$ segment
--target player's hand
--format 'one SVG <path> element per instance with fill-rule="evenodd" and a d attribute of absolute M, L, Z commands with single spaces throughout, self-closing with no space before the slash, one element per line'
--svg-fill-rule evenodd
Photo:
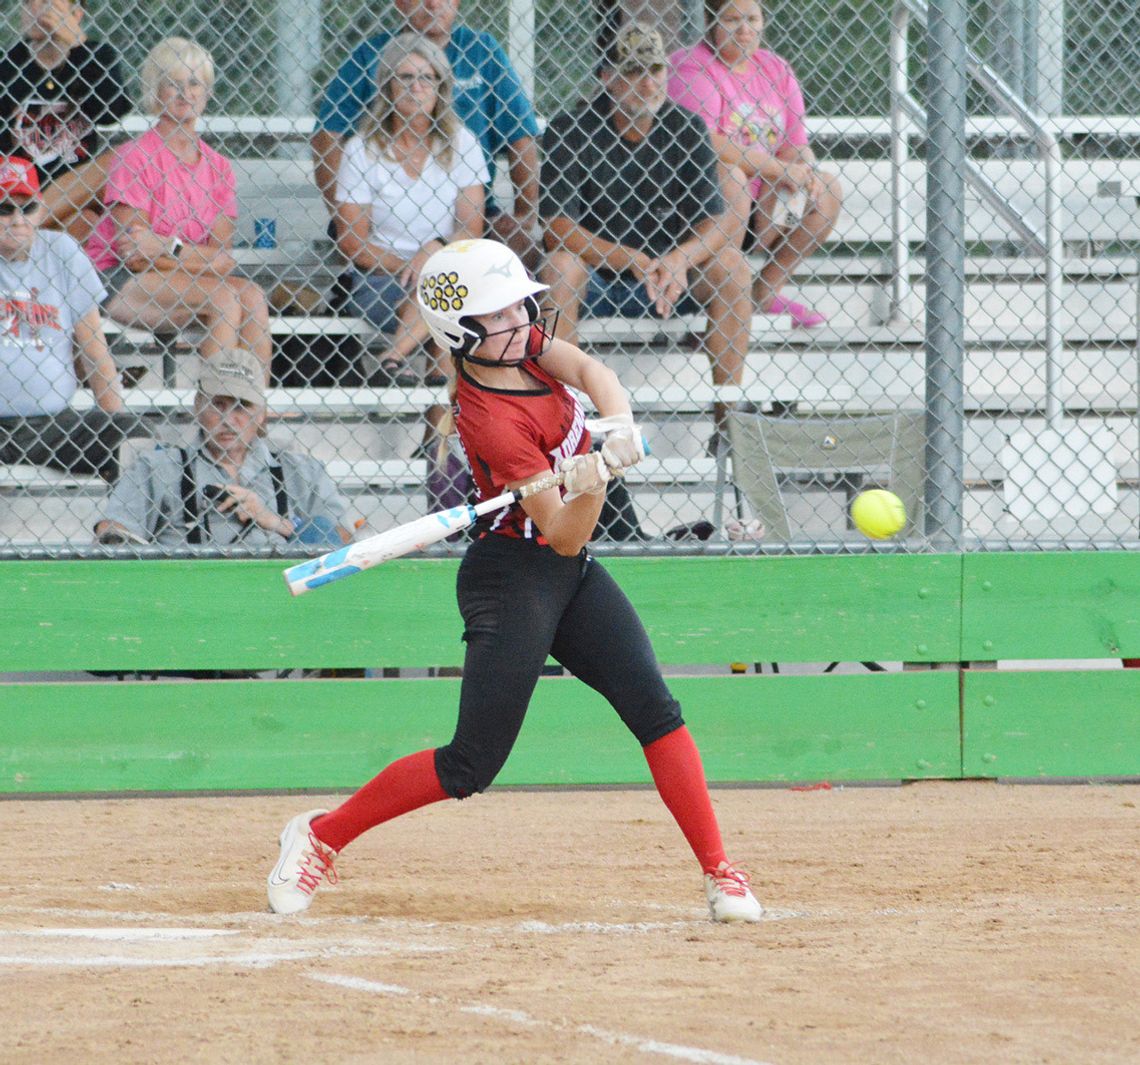
<path fill-rule="evenodd" d="M 607 467 L 612 471 L 624 470 L 637 464 L 645 457 L 645 446 L 643 437 L 639 427 L 635 425 L 630 414 L 627 424 L 616 427 L 608 432 L 603 443 L 600 453 Z"/>
<path fill-rule="evenodd" d="M 564 482 L 565 494 L 562 501 L 567 502 L 580 495 L 597 495 L 605 492 L 605 487 L 612 475 L 600 452 L 590 452 L 585 454 L 572 456 L 562 459 L 559 464 L 559 471 L 565 474 Z"/>

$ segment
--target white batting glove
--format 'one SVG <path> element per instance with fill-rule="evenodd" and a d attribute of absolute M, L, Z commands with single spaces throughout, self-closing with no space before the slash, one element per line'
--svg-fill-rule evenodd
<path fill-rule="evenodd" d="M 558 470 L 566 475 L 563 483 L 565 490 L 563 502 L 568 502 L 581 494 L 597 495 L 605 492 L 605 487 L 612 475 L 600 452 L 590 452 L 582 455 L 571 456 L 560 461 Z"/>
<path fill-rule="evenodd" d="M 629 416 L 623 423 L 608 432 L 600 452 L 607 466 L 614 471 L 627 469 L 640 462 L 646 455 L 644 440 L 640 429 Z"/>

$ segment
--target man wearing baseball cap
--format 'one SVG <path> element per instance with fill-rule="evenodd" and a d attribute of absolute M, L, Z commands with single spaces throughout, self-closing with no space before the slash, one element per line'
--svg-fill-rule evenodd
<path fill-rule="evenodd" d="M 740 383 L 748 347 L 752 312 L 750 268 L 739 248 L 732 246 L 718 163 L 707 128 L 698 117 L 667 98 L 668 66 L 662 36 L 646 22 L 629 22 L 619 29 L 603 53 L 600 69 L 602 92 L 573 110 L 554 116 L 545 132 L 541 209 L 549 254 L 545 278 L 550 283 L 549 302 L 561 310 L 557 333 L 574 344 L 579 316 L 660 317 L 705 311 L 709 324 L 703 341 L 715 384 Z M 741 173 L 725 173 L 725 189 L 735 200 L 747 194 Z"/>
<path fill-rule="evenodd" d="M 290 543 L 338 547 L 352 537 L 341 524 L 347 505 L 319 460 L 290 451 L 271 452 L 264 439 L 266 404 L 263 363 L 246 349 L 225 349 L 200 363 L 194 409 L 199 438 L 192 447 L 159 446 L 130 465 L 111 493 L 94 533 L 103 544 L 150 543 L 181 547 L 191 545 L 220 547 L 275 548 Z"/>
<path fill-rule="evenodd" d="M 82 248 L 68 234 L 40 229 L 44 214 L 37 171 L 29 160 L 15 156 L 0 156 L 0 463 L 46 465 L 70 473 L 97 474 L 112 483 L 118 476 L 118 450 L 134 421 L 124 413 L 120 379 L 108 349 L 99 307 L 106 294 L 98 275 Z M 81 383 L 92 391 L 95 407 L 73 403 Z"/>

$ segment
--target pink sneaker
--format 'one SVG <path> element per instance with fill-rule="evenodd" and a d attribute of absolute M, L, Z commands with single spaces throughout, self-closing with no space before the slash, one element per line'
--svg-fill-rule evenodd
<path fill-rule="evenodd" d="M 765 313 L 773 315 L 788 314 L 792 320 L 792 326 L 809 329 L 818 327 L 827 322 L 827 317 L 816 311 L 812 310 L 797 302 L 788 300 L 777 294 L 771 302 Z"/>

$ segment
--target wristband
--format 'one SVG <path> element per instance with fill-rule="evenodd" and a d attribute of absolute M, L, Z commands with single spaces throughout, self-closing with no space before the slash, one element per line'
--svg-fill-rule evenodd
<path fill-rule="evenodd" d="M 171 242 L 169 250 L 169 253 L 172 258 L 178 259 L 185 243 L 178 237 L 174 237 Z"/>
<path fill-rule="evenodd" d="M 450 239 L 438 234 L 431 239 L 434 241 L 440 242 L 445 247 L 450 243 Z"/>

